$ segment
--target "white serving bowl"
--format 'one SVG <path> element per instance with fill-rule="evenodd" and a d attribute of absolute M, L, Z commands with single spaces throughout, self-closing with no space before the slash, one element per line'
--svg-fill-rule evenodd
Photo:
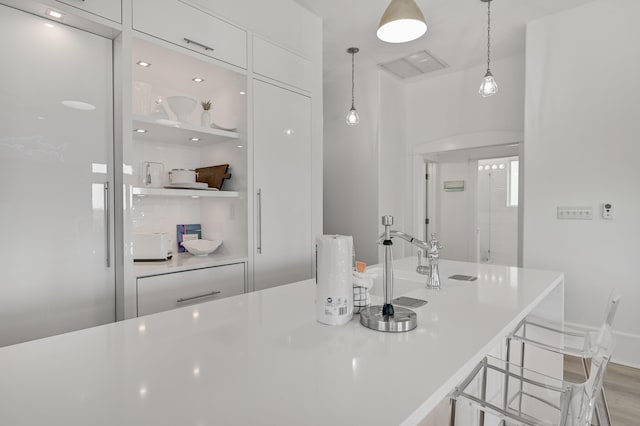
<path fill-rule="evenodd" d="M 206 256 L 213 252 L 222 244 L 222 240 L 215 240 L 195 239 L 195 240 L 182 241 L 182 246 L 191 254 L 195 256 Z"/>
<path fill-rule="evenodd" d="M 170 108 L 175 114 L 180 122 L 187 122 L 187 118 L 192 114 L 195 109 L 197 105 L 197 101 L 193 98 L 182 96 L 172 96 L 167 98 L 168 103 Z"/>

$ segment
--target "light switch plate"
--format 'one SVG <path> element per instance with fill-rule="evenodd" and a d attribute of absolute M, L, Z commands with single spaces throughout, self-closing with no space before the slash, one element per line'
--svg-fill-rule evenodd
<path fill-rule="evenodd" d="M 571 206 L 565 207 L 557 207 L 557 218 L 563 220 L 593 220 L 593 208 L 586 206 L 581 207 Z"/>

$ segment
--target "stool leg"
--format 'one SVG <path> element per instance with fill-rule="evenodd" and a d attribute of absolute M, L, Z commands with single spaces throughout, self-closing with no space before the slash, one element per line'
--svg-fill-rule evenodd
<path fill-rule="evenodd" d="M 505 374 L 504 387 L 503 406 L 502 409 L 507 410 L 508 399 L 508 395 L 509 375 Z M 510 358 L 511 338 L 507 336 L 506 343 L 506 355 L 505 353 L 506 362 L 505 366 L 508 374 L 510 365 Z M 506 426 L 506 422 L 507 421 L 503 420 L 500 422 L 500 426 Z"/>
<path fill-rule="evenodd" d="M 525 350 L 525 345 L 524 341 L 522 342 L 521 343 L 521 351 L 520 364 L 521 368 L 520 373 L 521 376 L 524 376 L 524 372 Z M 522 405 L 523 387 L 524 381 L 522 380 L 520 381 L 519 398 L 519 406 L 518 410 L 520 415 L 522 412 Z"/>
<path fill-rule="evenodd" d="M 487 374 L 486 357 L 485 360 L 485 364 L 483 368 L 482 384 L 481 393 L 481 399 L 484 403 L 486 400 L 486 388 Z M 479 426 L 484 426 L 485 424 L 485 412 L 482 410 L 480 410 L 479 417 Z"/>
<path fill-rule="evenodd" d="M 603 384 L 596 402 L 595 413 L 597 422 L 599 426 L 609 426 L 613 423 L 611 423 L 610 413 Z M 588 379 L 590 374 L 589 365 L 586 359 L 582 358 L 583 371 L 585 375 L 585 379 Z"/>
<path fill-rule="evenodd" d="M 449 426 L 455 426 L 456 405 L 456 403 L 457 401 L 455 399 L 451 398 L 450 401 L 450 417 Z"/>

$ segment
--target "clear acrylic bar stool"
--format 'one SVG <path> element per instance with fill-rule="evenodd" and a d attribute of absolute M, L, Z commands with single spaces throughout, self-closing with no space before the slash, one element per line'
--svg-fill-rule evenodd
<path fill-rule="evenodd" d="M 525 344 L 560 354 L 581 358 L 585 379 L 589 377 L 590 370 L 588 360 L 594 356 L 596 348 L 595 342 L 598 336 L 598 331 L 591 331 L 549 322 L 541 319 L 529 316 L 522 320 L 511 334 L 507 337 L 506 356 L 506 361 L 510 363 L 512 341 L 520 342 L 520 357 L 519 364 L 524 366 L 525 356 Z M 610 416 L 606 400 L 604 388 L 602 388 L 598 396 L 599 403 L 596 409 L 596 417 L 600 426 L 611 425 Z M 620 296 L 612 294 L 608 302 L 603 325 L 611 328 L 620 302 Z"/>
<path fill-rule="evenodd" d="M 450 426 L 455 426 L 456 410 L 464 405 L 473 408 L 472 414 L 478 413 L 479 425 L 504 424 L 522 426 L 558 425 L 563 426 L 590 426 L 598 395 L 602 387 L 605 371 L 615 343 L 610 326 L 604 325 L 595 339 L 591 361 L 591 375 L 585 383 L 577 384 L 567 382 L 535 372 L 499 359 L 487 356 L 476 366 L 470 375 L 458 385 L 451 395 L 451 409 Z"/>

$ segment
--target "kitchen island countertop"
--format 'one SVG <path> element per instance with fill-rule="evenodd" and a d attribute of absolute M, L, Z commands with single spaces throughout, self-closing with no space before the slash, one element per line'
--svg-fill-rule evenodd
<path fill-rule="evenodd" d="M 563 274 L 554 272 L 447 261 L 440 261 L 442 290 L 398 285 L 410 296 L 425 299 L 430 303 L 418 309 L 418 328 L 408 333 L 381 333 L 361 327 L 357 314 L 347 325 L 335 327 L 323 325 L 315 320 L 313 279 L 296 283 L 8 347 L 0 349 L 0 423 L 14 426 L 39 424 L 73 426 L 98 425 L 110 426 L 141 425 L 201 426 L 210 425 L 390 425 L 419 423 L 454 387 L 484 355 L 497 346 L 517 322 L 551 297 L 562 298 Z M 416 258 L 396 260 L 396 279 L 423 279 L 414 273 Z M 453 274 L 478 275 L 478 281 L 468 282 L 446 279 Z"/>

